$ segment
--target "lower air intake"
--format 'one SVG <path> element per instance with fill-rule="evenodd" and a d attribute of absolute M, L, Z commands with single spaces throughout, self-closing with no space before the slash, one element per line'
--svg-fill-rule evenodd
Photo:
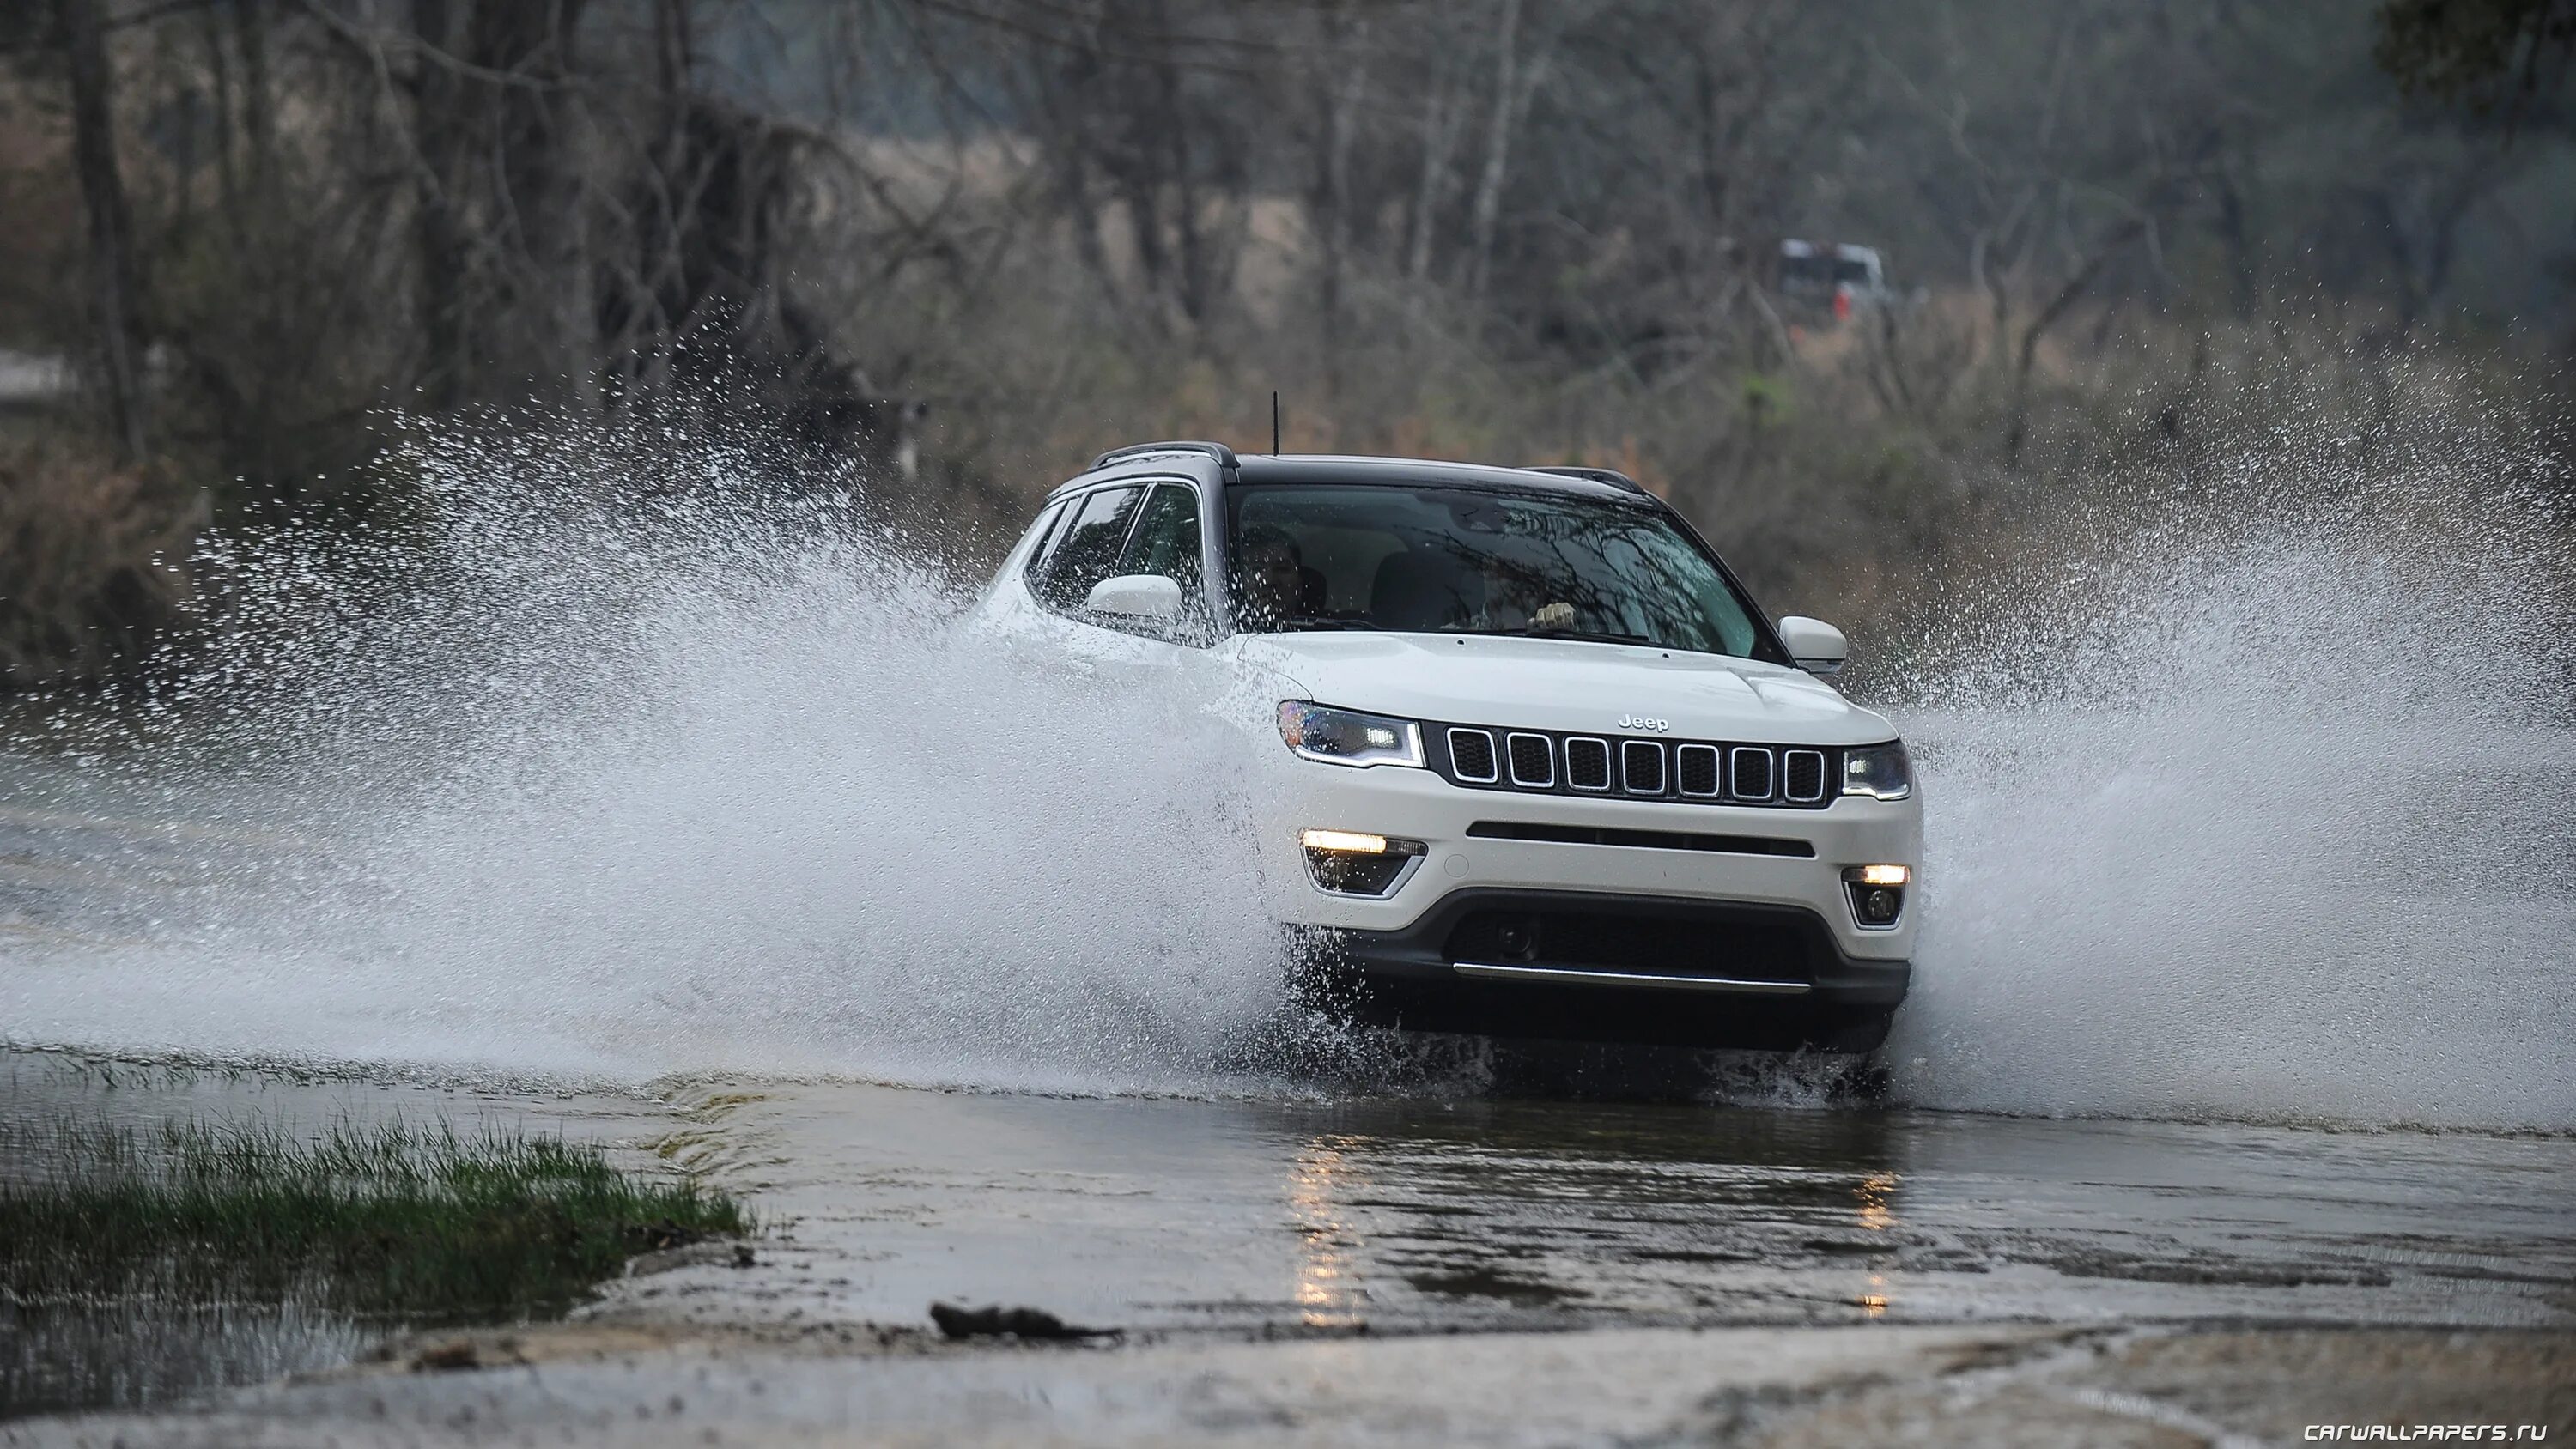
<path fill-rule="evenodd" d="M 1699 919 L 1642 917 L 1628 912 L 1497 908 L 1473 910 L 1462 917 L 1443 945 L 1450 961 L 1534 965 L 1554 968 L 1795 982 L 1814 979 L 1807 943 L 1793 927 L 1769 921 L 1717 927 Z"/>

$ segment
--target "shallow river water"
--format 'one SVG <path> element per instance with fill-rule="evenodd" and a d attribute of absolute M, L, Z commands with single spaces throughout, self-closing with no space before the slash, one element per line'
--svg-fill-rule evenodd
<path fill-rule="evenodd" d="M 2079 615 L 2009 628 L 1890 708 L 1921 762 L 1928 821 L 1917 986 L 1886 1054 L 1884 1101 L 1839 1098 L 1799 1063 L 1507 1054 L 1335 1029 L 1285 1008 L 1248 842 L 1264 779 L 1194 702 L 1065 670 L 1010 673 L 952 647 L 959 591 L 879 549 L 825 550 L 725 520 L 609 520 L 573 511 L 461 515 L 455 555 L 409 595 L 329 608 L 246 567 L 254 606 L 301 621 L 172 692 L 106 708 L 13 705 L 0 746 L 0 1115 L 264 1115 L 314 1123 L 393 1112 L 561 1129 L 744 1192 L 769 1226 L 753 1267 L 690 1266 L 620 1286 L 597 1311 L 733 1323 L 919 1323 L 933 1299 L 1018 1303 L 1141 1334 L 1330 1334 L 1657 1324 L 2294 1323 L 2567 1328 L 2576 1312 L 2576 907 L 2562 883 L 2576 809 L 2576 744 L 2552 662 L 2514 642 L 2556 637 L 2513 560 L 2391 560 L 2372 538 L 2254 537 L 2066 585 Z M 12 1321 L 0 1374 L 52 1401 L 135 1402 L 346 1357 L 390 1327 L 243 1314 L 167 1334 L 139 1319 Z"/>
<path fill-rule="evenodd" d="M 1846 1323 L 1872 1319 L 2088 1322 L 2231 1318 L 2492 1326 L 2576 1323 L 2576 1239 L 2559 1185 L 2576 1178 L 2576 1142 L 2462 1135 L 2335 1133 L 2157 1123 L 2035 1121 L 1924 1112 L 1498 1100 L 1305 1102 L 1051 1099 L 812 1084 L 729 1091 L 712 1110 L 708 1158 L 791 1221 L 780 1310 L 909 1322 L 931 1298 L 1044 1303 L 1084 1320 L 1129 1327 L 1525 1327 L 1649 1323 Z"/>
<path fill-rule="evenodd" d="M 389 1115 L 551 1131 L 610 1143 L 631 1164 L 681 1163 L 750 1198 L 768 1224 L 755 1267 L 692 1266 L 621 1287 L 607 1311 L 668 1321 L 736 1325 L 922 1324 L 932 1300 L 1040 1305 L 1085 1325 L 1174 1334 L 1326 1334 L 1663 1325 L 1922 1323 L 2318 1323 L 2492 1328 L 2576 1326 L 2576 1142 L 2562 1137 L 2125 1121 L 2058 1121 L 1899 1109 L 1451 1097 L 1063 1097 L 818 1081 L 718 1080 L 566 1093 L 544 1087 L 283 1079 L 257 1072 L 123 1065 L 20 1052 L 0 1059 L 0 1113 L 145 1122 L 172 1114 L 312 1124 Z M 399 1324 L 354 1324 L 314 1312 L 181 1318 L 150 1306 L 101 1320 L 30 1319 L 0 1373 L 23 1403 L 155 1403 L 192 1390 L 344 1361 Z"/>

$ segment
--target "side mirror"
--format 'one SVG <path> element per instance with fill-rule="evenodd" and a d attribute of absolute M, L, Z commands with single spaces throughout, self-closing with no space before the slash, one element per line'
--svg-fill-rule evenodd
<path fill-rule="evenodd" d="M 1842 668 L 1848 656 L 1848 643 L 1843 633 L 1833 625 L 1805 616 L 1785 616 L 1778 621 L 1780 635 L 1798 667 L 1819 676 L 1831 676 Z"/>
<path fill-rule="evenodd" d="M 1183 610 L 1183 593 L 1178 581 L 1163 575 L 1135 574 L 1108 577 L 1092 587 L 1085 601 L 1085 608 L 1092 612 L 1164 621 L 1176 620 Z"/>

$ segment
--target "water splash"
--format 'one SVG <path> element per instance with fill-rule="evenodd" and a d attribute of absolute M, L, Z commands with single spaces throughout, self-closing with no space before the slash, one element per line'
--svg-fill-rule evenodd
<path fill-rule="evenodd" d="M 433 436 L 417 454 L 438 510 L 420 537 L 360 540 L 357 561 L 241 549 L 221 561 L 254 625 L 183 682 L 128 704 L 118 722 L 147 743 L 24 767 L 17 798 L 70 817 L 168 821 L 107 834 L 55 899 L 16 904 L 0 1032 L 17 1041 L 623 1077 L 727 1070 L 1066 1091 L 1283 1090 L 1316 1080 L 1461 1082 L 1449 1056 L 1414 1059 L 1286 1008 L 1249 838 L 1266 787 L 1234 736 L 1191 702 L 958 649 L 953 626 L 971 592 L 836 497 L 781 497 L 743 457 L 684 452 L 669 489 L 631 488 L 615 440 L 557 431 L 499 448 Z M 2431 490 L 2318 483 L 2280 447 L 2250 453 L 2231 487 L 2147 503 L 2087 538 L 2061 538 L 1912 666 L 1897 709 L 1927 777 L 1930 861 L 1918 989 L 1888 1054 L 1905 1100 L 1973 1109 L 2565 1128 L 2576 1124 L 2576 917 L 2559 877 L 2576 815 L 2576 775 L 2551 573 L 2443 459 L 2391 471 Z M 1730 1065 L 1721 1096 L 1815 1096 L 1800 1069 L 1747 1085 Z"/>
<path fill-rule="evenodd" d="M 1247 752 L 1195 704 L 1060 670 L 1016 669 L 957 638 L 966 591 L 854 519 L 846 498 L 781 499 L 739 459 L 709 457 L 689 490 L 621 499 L 579 443 L 504 453 L 449 441 L 427 455 L 445 514 L 426 548 L 392 542 L 370 571 L 401 583 L 368 596 L 342 583 L 351 570 L 280 570 L 253 554 L 227 560 L 258 614 L 319 621 L 245 641 L 155 707 L 193 717 L 86 792 L 152 796 L 224 833 L 191 859 L 140 943 L 73 945 L 0 986 L 13 1033 L 81 1043 L 646 1076 L 675 1071 L 847 1072 L 898 1080 L 1082 1091 L 1204 1085 L 1224 1062 L 1304 1051 L 1263 1039 L 1302 1024 L 1279 1000 L 1279 945 L 1258 902 Z"/>
<path fill-rule="evenodd" d="M 2564 504 L 2544 489 L 2515 486 L 2490 449 L 2441 457 L 2435 448 L 2360 468 L 2326 450 L 2271 448 L 2240 459 L 2228 487 L 2063 552 L 1999 587 L 2010 604 L 1969 625 L 1916 677 L 1912 707 L 1899 711 L 1927 776 L 1927 914 L 1915 997 L 1889 1050 L 1901 1094 L 1924 1104 L 2013 1111 L 2562 1128 L 2576 1125 L 2576 914 L 2560 866 L 2576 843 L 2576 745 L 2561 635 L 2572 612 L 2553 539 L 2568 537 Z"/>

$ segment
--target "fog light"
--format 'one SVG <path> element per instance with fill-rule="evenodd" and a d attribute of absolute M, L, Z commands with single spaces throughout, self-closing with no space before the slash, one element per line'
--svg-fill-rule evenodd
<path fill-rule="evenodd" d="M 1409 863 L 1427 853 L 1426 842 L 1359 832 L 1309 828 L 1300 835 L 1311 878 L 1319 889 L 1338 894 L 1383 898 L 1395 887 Z"/>
<path fill-rule="evenodd" d="M 1864 928 L 1883 929 L 1894 926 L 1902 915 L 1906 886 L 1910 881 L 1910 869 L 1904 865 L 1876 864 L 1849 868 L 1842 873 L 1856 922 Z"/>

